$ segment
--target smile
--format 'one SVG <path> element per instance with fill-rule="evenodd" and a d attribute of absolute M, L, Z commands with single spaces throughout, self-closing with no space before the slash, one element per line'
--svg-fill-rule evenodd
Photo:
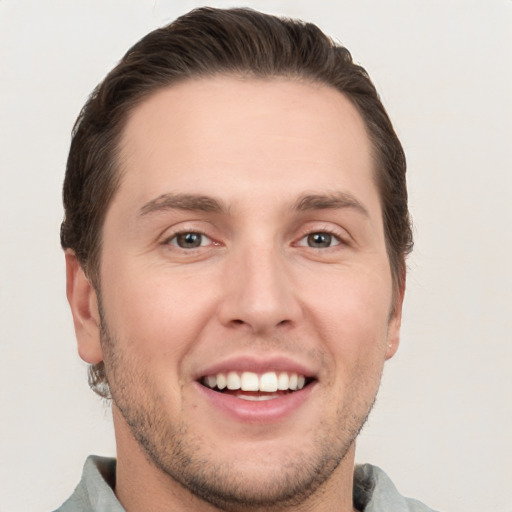
<path fill-rule="evenodd" d="M 251 401 L 269 400 L 280 397 L 284 394 L 303 389 L 312 380 L 303 375 L 294 372 L 276 371 L 271 371 L 260 374 L 248 371 L 241 372 L 233 371 L 221 372 L 214 375 L 208 375 L 203 377 L 200 382 L 206 387 L 215 391 L 232 394 L 238 398 Z"/>

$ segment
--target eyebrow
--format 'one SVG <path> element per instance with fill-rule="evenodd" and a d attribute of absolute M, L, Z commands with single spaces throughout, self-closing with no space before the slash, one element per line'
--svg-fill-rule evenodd
<path fill-rule="evenodd" d="M 220 201 L 209 196 L 190 194 L 172 194 L 169 193 L 161 195 L 145 204 L 140 210 L 139 215 L 144 216 L 152 213 L 175 209 L 190 211 L 197 211 L 213 213 L 220 213 L 227 210 Z"/>
<path fill-rule="evenodd" d="M 305 211 L 327 209 L 337 209 L 350 208 L 354 209 L 365 216 L 369 218 L 369 213 L 365 206 L 351 194 L 343 192 L 336 192 L 331 194 L 310 194 L 300 197 L 294 206 L 297 211 Z"/>
<path fill-rule="evenodd" d="M 197 211 L 209 213 L 222 213 L 228 210 L 222 202 L 210 196 L 191 194 L 177 194 L 167 193 L 159 196 L 143 205 L 139 212 L 139 216 L 145 216 L 149 214 L 175 209 L 190 211 Z M 295 202 L 293 209 L 302 212 L 314 210 L 329 209 L 338 209 L 351 208 L 368 217 L 369 213 L 365 206 L 352 195 L 344 192 L 336 192 L 329 194 L 310 194 L 302 196 Z"/>

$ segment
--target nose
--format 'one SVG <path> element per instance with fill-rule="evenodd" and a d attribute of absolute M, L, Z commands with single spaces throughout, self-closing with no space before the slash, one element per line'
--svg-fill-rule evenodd
<path fill-rule="evenodd" d="M 289 327 L 297 323 L 302 313 L 302 309 L 298 297 L 298 291 L 292 275 L 290 264 L 279 250 L 253 246 L 244 251 L 240 252 L 232 257 L 228 263 L 225 278 L 222 284 L 222 298 L 219 310 L 219 316 L 221 323 L 225 326 L 248 329 L 257 335 L 278 328 Z"/>

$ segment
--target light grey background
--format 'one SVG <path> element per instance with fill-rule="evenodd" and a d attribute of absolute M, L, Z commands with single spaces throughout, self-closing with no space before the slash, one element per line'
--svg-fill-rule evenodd
<path fill-rule="evenodd" d="M 512 512 L 512 75 L 512 2 L 508 0 L 282 0 L 254 0 L 245 2 L 219 1 L 209 5 L 250 5 L 268 12 L 301 17 L 315 22 L 346 45 L 373 76 L 408 154 L 411 205 L 416 231 L 416 248 L 410 263 L 401 347 L 395 359 L 388 363 L 378 403 L 358 445 L 357 459 L 383 466 L 401 490 L 443 511 Z M 0 508 L 1 512 L 48 511 L 60 504 L 76 486 L 87 453 L 114 454 L 114 443 L 109 410 L 86 386 L 86 367 L 77 357 L 71 319 L 65 299 L 64 261 L 58 239 L 61 216 L 60 191 L 72 125 L 89 92 L 122 55 L 126 49 L 148 31 L 203 3 L 194 1 L 34 0 L 0 0 Z"/>

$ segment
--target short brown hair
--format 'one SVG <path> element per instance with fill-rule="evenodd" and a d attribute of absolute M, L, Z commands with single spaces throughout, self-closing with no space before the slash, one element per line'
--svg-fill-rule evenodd
<path fill-rule="evenodd" d="M 61 246 L 73 249 L 81 265 L 99 292 L 99 268 L 103 222 L 111 200 L 117 190 L 120 179 L 117 167 L 119 141 L 129 113 L 143 100 L 160 89 L 188 79 L 224 74 L 262 78 L 283 77 L 321 83 L 333 87 L 346 96 L 361 114 L 374 149 L 377 185 L 381 201 L 386 242 L 395 296 L 404 286 L 406 269 L 405 258 L 412 248 L 412 234 L 407 203 L 406 164 L 404 152 L 376 90 L 365 70 L 354 62 L 348 50 L 328 37 L 315 24 L 268 15 L 249 9 L 229 9 L 202 8 L 191 11 L 167 26 L 154 30 L 134 45 L 89 97 L 74 126 L 63 190 L 65 217 L 61 227 Z M 105 395 L 106 386 L 103 363 L 90 367 L 90 384 L 100 394 Z"/>

